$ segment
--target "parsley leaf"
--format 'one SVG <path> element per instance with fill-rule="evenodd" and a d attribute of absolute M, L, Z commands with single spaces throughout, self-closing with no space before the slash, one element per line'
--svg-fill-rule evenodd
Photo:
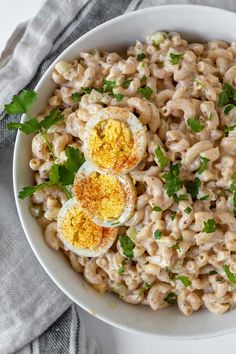
<path fill-rule="evenodd" d="M 200 160 L 201 160 L 199 169 L 198 170 L 198 174 L 202 174 L 205 170 L 209 161 L 210 161 L 208 158 L 200 156 Z"/>
<path fill-rule="evenodd" d="M 176 216 L 176 212 L 172 212 L 171 216 L 170 217 L 172 221 L 175 220 Z"/>
<path fill-rule="evenodd" d="M 68 198 L 71 198 L 72 196 L 71 191 L 70 193 L 66 187 L 66 185 L 70 185 L 73 184 L 74 177 L 74 173 L 66 169 L 67 168 L 63 165 L 54 164 L 51 168 L 49 174 L 49 185 L 55 185 L 62 189 L 64 191 Z"/>
<path fill-rule="evenodd" d="M 138 94 L 139 93 L 144 97 L 147 99 L 150 99 L 151 96 L 153 91 L 150 87 L 146 86 L 147 87 L 142 87 L 138 88 L 137 92 L 138 90 Z"/>
<path fill-rule="evenodd" d="M 7 124 L 7 128 L 10 130 L 18 129 L 24 133 L 27 134 L 35 133 L 40 129 L 40 125 L 39 121 L 35 118 L 31 118 L 33 119 L 28 120 L 24 123 L 10 122 L 11 123 Z"/>
<path fill-rule="evenodd" d="M 183 211 L 187 214 L 190 214 L 192 210 L 190 207 L 188 207 Z"/>
<path fill-rule="evenodd" d="M 206 195 L 199 198 L 200 201 L 208 200 L 209 199 L 209 195 Z"/>
<path fill-rule="evenodd" d="M 33 195 L 33 193 L 39 190 L 43 189 L 48 186 L 48 182 L 44 183 L 43 183 L 33 186 L 24 187 L 22 191 L 19 192 L 18 198 L 20 199 L 24 199 L 29 196 Z"/>
<path fill-rule="evenodd" d="M 224 265 L 223 268 L 227 276 L 230 281 L 231 282 L 235 284 L 236 284 L 236 275 L 231 272 L 228 265 Z"/>
<path fill-rule="evenodd" d="M 163 186 L 166 192 L 169 197 L 173 197 L 177 191 L 178 192 L 180 188 L 181 190 L 182 184 L 182 183 L 179 177 L 179 175 L 181 164 L 179 163 L 174 164 L 176 165 L 171 165 L 170 170 L 170 172 L 168 172 L 162 175 L 163 180 L 164 178 L 165 183 Z"/>
<path fill-rule="evenodd" d="M 168 54 L 170 55 L 171 63 L 174 65 L 178 64 L 183 57 L 183 55 L 184 54 L 180 53 L 177 54 L 173 53 Z"/>
<path fill-rule="evenodd" d="M 231 177 L 232 180 L 236 182 L 236 173 L 233 173 Z"/>
<path fill-rule="evenodd" d="M 49 179 L 53 184 L 58 185 L 60 186 L 73 184 L 74 177 L 74 173 L 68 170 L 67 169 L 64 165 L 54 164 L 51 168 L 49 174 Z"/>
<path fill-rule="evenodd" d="M 235 193 L 235 195 L 235 196 L 233 196 L 234 212 L 235 214 L 236 208 L 236 199 L 234 201 L 234 198 L 236 198 L 236 186 L 235 182 L 236 184 L 235 175 L 234 173 L 231 177 L 231 178 L 233 181 L 234 182 L 230 185 L 229 190 L 230 192 Z"/>
<path fill-rule="evenodd" d="M 14 95 L 11 103 L 5 105 L 5 112 L 11 115 L 16 114 L 20 114 L 27 113 L 28 110 L 36 100 L 37 96 L 36 92 L 32 90 L 26 90 L 26 89 L 22 91 L 17 95 Z"/>
<path fill-rule="evenodd" d="M 186 276 L 180 275 L 179 274 L 178 278 L 183 284 L 186 288 L 187 287 L 191 285 L 191 282 Z"/>
<path fill-rule="evenodd" d="M 57 184 L 59 183 L 60 179 L 59 172 L 59 168 L 58 170 L 59 165 L 58 164 L 54 164 L 51 168 L 49 174 L 49 179 L 52 183 Z"/>
<path fill-rule="evenodd" d="M 223 129 L 225 133 L 227 133 L 234 130 L 236 127 L 236 125 L 231 126 L 227 127 L 226 127 Z"/>
<path fill-rule="evenodd" d="M 65 165 L 58 165 L 56 164 L 52 166 L 58 166 L 58 170 L 59 178 L 58 184 L 64 186 L 68 185 L 72 185 L 75 177 L 74 172 L 71 171 L 67 169 Z"/>
<path fill-rule="evenodd" d="M 54 109 L 49 112 L 49 114 L 38 124 L 40 124 L 40 128 L 44 128 L 46 130 L 50 128 L 51 126 L 56 124 L 64 119 L 64 115 L 62 115 L 60 110 L 58 109 Z"/>
<path fill-rule="evenodd" d="M 95 87 L 94 89 L 99 92 L 102 93 L 104 93 L 103 87 Z"/>
<path fill-rule="evenodd" d="M 122 267 L 119 267 L 118 271 L 118 275 L 119 273 L 120 275 L 124 273 L 125 271 L 125 270 L 124 266 L 120 266 Z"/>
<path fill-rule="evenodd" d="M 65 163 L 65 167 L 70 171 L 75 172 L 79 171 L 78 170 L 82 165 L 85 161 L 85 160 L 81 153 L 79 149 L 76 149 L 70 146 L 67 146 L 65 153 L 67 157 L 67 159 Z"/>
<path fill-rule="evenodd" d="M 224 114 L 226 115 L 236 106 L 232 104 L 228 104 L 225 108 L 224 110 Z"/>
<path fill-rule="evenodd" d="M 213 270 L 208 273 L 209 275 L 213 275 L 218 274 L 217 271 Z"/>
<path fill-rule="evenodd" d="M 234 208 L 233 207 L 234 216 L 236 216 L 236 192 L 234 192 L 233 197 L 233 206 Z"/>
<path fill-rule="evenodd" d="M 192 198 L 195 198 L 197 195 L 199 191 L 200 185 L 201 187 L 201 182 L 199 178 L 197 177 L 193 180 L 195 181 L 189 181 L 185 183 L 185 186 L 188 193 L 191 194 Z"/>
<path fill-rule="evenodd" d="M 187 121 L 188 126 L 195 132 L 199 132 L 203 130 L 204 129 L 204 125 L 201 123 L 197 117 L 191 117 L 193 118 L 189 118 Z"/>
<path fill-rule="evenodd" d="M 82 88 L 81 89 L 82 93 L 86 94 L 90 94 L 93 88 L 91 87 L 84 87 Z"/>
<path fill-rule="evenodd" d="M 173 305 L 177 303 L 177 295 L 173 292 L 169 292 L 165 298 L 164 297 L 164 301 L 165 301 L 170 304 Z"/>
<path fill-rule="evenodd" d="M 114 94 L 114 96 L 117 102 L 119 102 L 123 99 L 124 95 L 122 94 Z"/>
<path fill-rule="evenodd" d="M 150 284 L 146 282 L 145 281 L 143 288 L 146 290 L 151 288 L 151 284 Z"/>
<path fill-rule="evenodd" d="M 228 83 L 224 83 L 223 85 L 223 89 L 229 99 L 234 99 L 235 97 L 236 92 L 235 91 L 233 87 Z"/>
<path fill-rule="evenodd" d="M 106 78 L 103 82 L 103 92 L 108 93 L 112 93 L 113 89 L 117 87 L 116 81 L 114 80 L 106 80 Z"/>
<path fill-rule="evenodd" d="M 208 233 L 212 233 L 216 231 L 217 227 L 216 225 L 216 221 L 213 219 L 209 219 L 206 221 L 204 221 L 204 225 L 202 229 L 202 232 Z"/>
<path fill-rule="evenodd" d="M 127 79 L 129 80 L 124 80 L 121 85 L 123 88 L 128 88 L 130 84 L 132 81 L 132 79 Z"/>
<path fill-rule="evenodd" d="M 122 247 L 124 255 L 129 258 L 133 258 L 134 257 L 133 250 L 135 246 L 135 243 L 126 235 L 121 235 L 119 238 L 121 247 Z"/>
<path fill-rule="evenodd" d="M 162 211 L 162 208 L 158 206 L 154 205 L 152 209 L 153 211 L 160 212 Z"/>
<path fill-rule="evenodd" d="M 49 180 L 55 184 L 59 185 L 60 186 L 64 186 L 73 184 L 75 174 L 80 166 L 84 163 L 84 159 L 80 154 L 79 150 L 69 147 L 67 147 L 66 152 L 67 160 L 64 165 L 54 164 L 51 168 L 49 175 Z"/>
<path fill-rule="evenodd" d="M 23 123 L 20 123 L 12 122 L 7 125 L 8 129 L 12 130 L 13 129 L 18 129 L 24 133 L 27 134 L 35 133 L 39 131 L 43 128 L 46 130 L 51 126 L 55 124 L 64 119 L 64 117 L 59 109 L 54 109 L 50 111 L 50 112 L 43 120 L 39 122 L 36 118 L 33 118 Z"/>
<path fill-rule="evenodd" d="M 73 93 L 72 96 L 72 100 L 76 103 L 80 102 L 82 97 L 79 93 Z"/>
<path fill-rule="evenodd" d="M 175 202 L 183 201 L 184 200 L 188 200 L 188 195 L 186 194 L 182 194 L 180 195 L 174 195 L 174 198 Z"/>
<path fill-rule="evenodd" d="M 229 100 L 227 94 L 223 91 L 222 91 L 219 96 L 218 104 L 220 108 L 221 107 L 222 107 L 228 104 L 229 102 Z"/>
<path fill-rule="evenodd" d="M 143 53 L 141 53 L 137 55 L 137 60 L 140 61 L 142 61 L 145 57 L 146 59 L 146 55 Z"/>
<path fill-rule="evenodd" d="M 162 236 L 162 232 L 158 231 L 160 230 L 155 230 L 154 233 L 154 238 L 157 239 L 161 239 Z"/>
<path fill-rule="evenodd" d="M 71 197 L 71 193 L 67 189 L 65 186 L 73 184 L 75 174 L 80 167 L 85 161 L 79 150 L 72 147 L 68 146 L 65 151 L 66 153 L 67 159 L 64 165 L 54 164 L 51 168 L 49 174 L 49 181 L 38 185 L 33 186 L 25 187 L 23 189 L 19 194 L 19 198 L 22 199 L 32 195 L 36 191 L 48 187 L 55 185 L 63 189 L 66 194 L 68 198 Z"/>
<path fill-rule="evenodd" d="M 164 154 L 160 146 L 158 144 L 158 146 L 155 150 L 155 154 L 158 161 L 159 166 L 160 164 L 161 169 L 163 169 L 168 165 L 169 161 L 168 159 Z"/>
<path fill-rule="evenodd" d="M 224 110 L 224 112 L 226 115 L 235 107 L 236 103 L 235 101 L 236 97 L 236 91 L 230 84 L 226 83 L 223 85 L 223 89 L 219 96 L 218 103 L 219 107 L 221 107 L 226 106 Z"/>

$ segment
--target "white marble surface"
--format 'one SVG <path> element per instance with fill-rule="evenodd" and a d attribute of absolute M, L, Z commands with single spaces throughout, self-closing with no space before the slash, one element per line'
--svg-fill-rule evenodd
<path fill-rule="evenodd" d="M 98 340 L 102 354 L 142 354 L 146 353 L 151 354 L 167 354 L 171 353 L 178 354 L 223 354 L 236 354 L 236 333 L 229 335 L 213 339 L 193 341 L 174 341 L 160 340 L 153 336 L 143 335 L 131 333 L 118 329 L 104 323 L 82 310 L 81 313 L 85 321 L 87 333 Z M 0 0 L 0 52 L 2 51 L 7 40 L 18 23 L 26 20 L 33 16 L 37 11 L 44 0 Z"/>

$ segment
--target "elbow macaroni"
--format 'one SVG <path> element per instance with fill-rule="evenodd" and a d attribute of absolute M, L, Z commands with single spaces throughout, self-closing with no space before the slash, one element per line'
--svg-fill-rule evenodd
<path fill-rule="evenodd" d="M 233 124 L 234 109 L 227 116 L 217 103 L 224 82 L 236 86 L 236 43 L 229 44 L 222 41 L 212 41 L 208 43 L 188 43 L 177 33 L 165 33 L 159 32 L 147 36 L 144 43 L 138 42 L 127 50 L 126 58 L 116 53 L 102 52 L 95 50 L 90 53 L 81 53 L 79 58 L 70 63 L 63 61 L 56 63 L 52 76 L 58 87 L 48 101 L 47 112 L 51 107 L 61 108 L 66 120 L 57 124 L 49 129 L 49 139 L 58 163 L 66 159 L 65 152 L 66 146 L 77 146 L 83 153 L 83 136 L 86 123 L 94 113 L 98 112 L 105 106 L 118 106 L 126 108 L 135 114 L 147 130 L 148 144 L 145 156 L 137 168 L 130 173 L 137 191 L 136 207 L 133 215 L 120 230 L 120 234 L 134 230 L 136 235 L 132 240 L 134 244 L 132 261 L 126 257 L 118 240 L 114 246 L 102 256 L 93 258 L 79 257 L 64 247 L 57 236 L 57 215 L 66 198 L 65 193 L 54 186 L 35 192 L 32 198 L 33 206 L 41 210 L 38 221 L 44 229 L 45 240 L 49 246 L 55 250 L 61 249 L 68 258 L 74 271 L 83 274 L 87 282 L 101 292 L 112 291 L 119 294 L 120 298 L 129 303 L 149 305 L 153 311 L 168 306 L 168 295 L 175 293 L 179 310 L 184 314 L 189 315 L 203 306 L 213 313 L 222 313 L 236 305 L 236 285 L 230 283 L 223 269 L 224 264 L 228 264 L 232 272 L 236 273 L 236 220 L 233 213 L 233 197 L 228 190 L 233 181 L 233 175 L 236 171 L 236 136 L 233 130 L 225 137 L 221 126 Z M 176 201 L 169 197 L 163 187 L 162 170 L 159 166 L 156 151 L 158 144 L 170 162 L 182 161 L 181 177 L 192 182 L 196 175 L 200 181 L 200 190 L 196 198 L 189 195 L 187 200 Z M 53 163 L 47 146 L 41 135 L 37 134 L 32 141 L 32 157 L 29 163 L 30 167 L 35 173 L 36 184 L 46 181 Z M 188 125 L 188 119 L 198 116 L 204 127 L 200 132 L 193 132 Z M 95 90 L 103 84 L 104 80 L 116 81 L 112 94 Z M 210 233 L 204 232 L 203 227 L 210 218 L 217 222 L 217 229 Z M 207 160 L 206 169 L 201 173 L 197 172 L 203 159 Z M 148 100 L 142 93 L 146 87 L 152 90 Z M 78 103 L 72 99 L 75 92 L 83 95 Z M 186 195 L 186 189 L 184 185 L 178 193 Z M 172 60 L 173 55 L 181 58 L 177 63 Z M 161 238 L 155 237 L 156 229 L 161 233 Z M 161 209 L 157 212 L 153 209 L 155 205 Z M 187 277 L 188 283 L 180 280 Z M 82 90 L 93 87 L 82 94 Z"/>

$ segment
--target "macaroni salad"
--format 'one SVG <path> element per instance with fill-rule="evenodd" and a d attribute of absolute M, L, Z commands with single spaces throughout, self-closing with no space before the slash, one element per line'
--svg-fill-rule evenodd
<path fill-rule="evenodd" d="M 47 183 L 44 188 L 36 189 L 31 197 L 31 211 L 43 229 L 47 244 L 55 250 L 61 250 L 68 258 L 74 270 L 83 275 L 87 282 L 100 292 L 112 291 L 127 303 L 148 305 L 154 310 L 177 304 L 182 314 L 189 315 L 203 307 L 216 314 L 221 314 L 234 307 L 236 300 L 236 89 L 236 42 L 231 44 L 218 40 L 205 43 L 189 43 L 177 33 L 156 32 L 147 36 L 143 43 L 138 41 L 128 49 L 125 55 L 113 52 L 94 50 L 89 53 L 81 53 L 78 59 L 71 62 L 60 61 L 55 66 L 52 77 L 57 86 L 45 112 L 37 117 L 38 123 L 52 110 L 59 109 L 64 118 L 47 129 L 47 142 L 42 132 L 35 135 L 32 141 L 32 158 L 28 164 L 34 172 L 36 185 Z M 67 147 L 79 149 L 81 156 L 86 152 L 85 134 L 88 122 L 98 115 L 102 117 L 108 106 L 116 109 L 109 110 L 106 125 L 103 120 L 92 133 L 91 145 L 96 153 L 96 163 L 109 162 L 109 169 L 114 163 L 113 155 L 118 157 L 123 164 L 134 149 L 136 141 L 124 122 L 113 124 L 112 112 L 127 112 L 142 125 L 146 138 L 145 148 L 138 161 L 125 172 L 135 191 L 135 204 L 129 217 L 123 224 L 113 225 L 117 230 L 117 236 L 112 246 L 104 253 L 96 257 L 81 256 L 68 249 L 59 237 L 57 219 L 62 206 L 68 199 L 69 189 L 47 184 L 53 163 L 62 164 L 68 159 Z M 124 204 L 124 195 L 116 191 L 118 182 L 109 188 L 110 180 L 106 181 L 110 195 L 110 203 L 115 209 L 117 194 L 119 210 L 115 213 L 104 208 L 103 215 L 120 215 Z M 107 129 L 114 135 L 115 147 L 108 136 L 103 132 Z M 99 183 L 107 178 L 99 178 L 94 174 L 93 183 Z M 108 157 L 106 148 L 110 143 L 112 154 Z M 86 194 L 78 188 L 80 199 Z M 82 236 L 86 239 L 86 228 Z M 103 232 L 100 226 L 99 235 Z"/>

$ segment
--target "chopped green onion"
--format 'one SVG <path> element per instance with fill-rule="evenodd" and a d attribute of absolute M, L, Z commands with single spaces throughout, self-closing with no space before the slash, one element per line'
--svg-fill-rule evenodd
<path fill-rule="evenodd" d="M 209 195 L 205 195 L 199 198 L 200 201 L 208 200 L 209 199 Z"/>
<path fill-rule="evenodd" d="M 178 278 L 183 284 L 186 288 L 187 287 L 191 285 L 191 282 L 186 276 L 180 275 L 179 274 Z"/>
<path fill-rule="evenodd" d="M 86 94 L 90 94 L 92 90 L 92 87 L 83 88 L 85 87 L 81 88 L 81 91 Z"/>
<path fill-rule="evenodd" d="M 177 53 L 172 53 L 168 54 L 170 55 L 171 62 L 173 65 L 177 65 L 183 57 L 184 54 L 180 53 L 176 54 Z"/>
<path fill-rule="evenodd" d="M 162 208 L 158 206 L 154 205 L 152 209 L 153 211 L 160 212 L 162 211 Z"/>
<path fill-rule="evenodd" d="M 169 161 L 168 159 L 164 154 L 160 146 L 158 145 L 156 149 L 155 150 L 155 154 L 158 161 L 159 166 L 160 164 L 161 169 L 163 169 L 168 165 Z"/>
<path fill-rule="evenodd" d="M 202 90 L 206 89 L 206 86 L 200 81 L 196 79 L 194 81 L 197 85 L 201 87 L 201 89 L 204 89 Z"/>
<path fill-rule="evenodd" d="M 200 156 L 200 160 L 201 160 L 199 169 L 198 170 L 198 174 L 202 174 L 205 170 L 209 161 L 210 161 L 208 158 Z"/>
<path fill-rule="evenodd" d="M 125 265 L 126 265 L 131 262 L 130 261 L 129 259 L 125 259 L 121 262 L 121 266 L 118 270 L 118 272 L 120 275 L 124 273 L 125 271 Z"/>
<path fill-rule="evenodd" d="M 236 284 L 236 275 L 231 272 L 228 265 L 224 265 L 223 268 L 227 276 L 230 281 L 231 282 L 235 284 Z"/>

